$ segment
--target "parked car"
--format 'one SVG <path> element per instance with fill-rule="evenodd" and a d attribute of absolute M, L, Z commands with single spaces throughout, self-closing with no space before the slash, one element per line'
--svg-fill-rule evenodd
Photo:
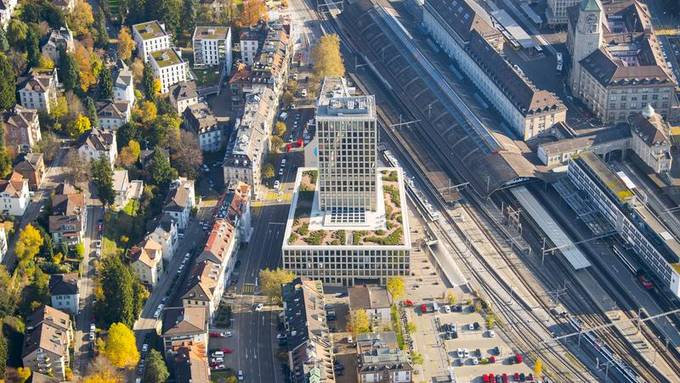
<path fill-rule="evenodd" d="M 216 351 L 212 353 L 212 357 L 216 358 L 219 357 L 224 357 L 224 355 L 225 355 L 223 351 L 219 350 L 217 351 Z"/>
<path fill-rule="evenodd" d="M 243 381 L 244 379 L 244 375 L 242 370 L 238 370 L 237 377 L 239 381 Z"/>
<path fill-rule="evenodd" d="M 255 307 L 255 311 L 259 311 L 258 312 L 263 310 L 263 306 L 264 307 L 262 303 L 258 303 Z"/>

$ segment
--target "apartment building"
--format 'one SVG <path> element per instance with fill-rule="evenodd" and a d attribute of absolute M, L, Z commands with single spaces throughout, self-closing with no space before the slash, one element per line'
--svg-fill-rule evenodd
<path fill-rule="evenodd" d="M 161 84 L 161 93 L 168 93 L 171 86 L 180 82 L 187 80 L 187 65 L 176 51 L 172 49 L 164 49 L 150 53 L 149 58 L 154 74 L 155 78 L 160 80 Z"/>
<path fill-rule="evenodd" d="M 126 101 L 114 102 L 109 101 L 105 102 L 101 102 L 97 104 L 97 118 L 99 123 L 99 127 L 105 130 L 115 131 L 126 123 L 130 121 L 131 117 L 131 104 Z"/>
<path fill-rule="evenodd" d="M 179 348 L 190 346 L 198 346 L 203 345 L 202 351 L 204 356 L 208 356 L 205 347 L 208 343 L 208 320 L 207 309 L 203 307 L 184 307 L 182 308 L 171 308 L 164 310 L 161 331 L 166 357 L 172 357 L 176 355 Z"/>
<path fill-rule="evenodd" d="M 136 24 L 132 26 L 133 38 L 136 44 L 138 56 L 143 59 L 145 63 L 149 60 L 150 53 L 170 49 L 171 47 L 171 39 L 170 34 L 166 33 L 164 24 L 159 23 L 157 20 L 153 20 L 143 23 Z"/>
<path fill-rule="evenodd" d="M 51 274 L 49 282 L 49 293 L 51 297 L 51 304 L 55 308 L 69 313 L 76 316 L 80 310 L 79 278 L 78 273 L 68 273 L 66 274 Z"/>
<path fill-rule="evenodd" d="M 209 152 L 219 151 L 224 145 L 224 130 L 222 124 L 220 124 L 209 106 L 206 102 L 201 102 L 188 106 L 184 111 L 184 125 L 185 129 L 196 133 L 198 138 L 200 147 L 202 151 Z"/>
<path fill-rule="evenodd" d="M 196 26 L 192 38 L 193 43 L 194 63 L 194 67 L 218 66 L 221 62 L 228 74 L 232 66 L 232 36 L 230 27 L 220 26 Z"/>
<path fill-rule="evenodd" d="M 49 231 L 55 244 L 59 244 L 74 245 L 81 242 L 86 229 L 87 213 L 85 198 L 82 192 L 78 191 L 72 184 L 62 183 L 56 187 L 54 195 L 52 199 L 52 214 L 49 218 Z"/>
<path fill-rule="evenodd" d="M 263 40 L 263 37 L 259 30 L 250 28 L 241 32 L 239 41 L 241 54 L 241 58 L 246 65 L 251 66 L 254 64 L 256 56 L 259 50 L 260 40 Z"/>
<path fill-rule="evenodd" d="M 43 46 L 41 50 L 42 54 L 50 58 L 55 64 L 59 64 L 61 49 L 68 53 L 72 53 L 74 50 L 74 40 L 71 31 L 66 27 L 62 27 L 58 29 L 53 29 L 50 33 L 48 40 Z"/>
<path fill-rule="evenodd" d="M 19 96 L 19 102 L 24 108 L 35 109 L 41 111 L 50 112 L 52 104 L 55 103 L 58 95 L 58 78 L 56 69 L 37 69 L 33 68 L 28 77 L 19 79 L 17 85 Z"/>
<path fill-rule="evenodd" d="M 13 173 L 9 180 L 0 180 L 0 211 L 4 214 L 19 217 L 23 216 L 30 202 L 30 195 L 29 191 L 28 180 L 18 173 Z"/>
<path fill-rule="evenodd" d="M 28 180 L 30 190 L 34 191 L 38 189 L 41 184 L 45 170 L 44 157 L 42 153 L 26 153 L 14 167 L 14 172 L 21 174 L 24 178 Z"/>
<path fill-rule="evenodd" d="M 125 102 L 131 106 L 135 103 L 134 84 L 134 77 L 132 72 L 126 64 L 121 60 L 119 60 L 116 65 L 113 84 L 113 90 L 114 94 L 113 97 L 115 102 Z"/>
<path fill-rule="evenodd" d="M 180 233 L 187 227 L 192 209 L 195 205 L 195 194 L 194 181 L 183 177 L 180 177 L 170 185 L 170 191 L 163 212 L 173 218 L 177 223 Z"/>
<path fill-rule="evenodd" d="M 148 237 L 137 246 L 133 247 L 130 251 L 131 266 L 133 271 L 138 275 L 142 283 L 152 288 L 154 288 L 159 281 L 164 271 L 163 266 L 163 249 L 161 244 Z"/>
<path fill-rule="evenodd" d="M 52 376 L 61 381 L 67 380 L 67 372 L 70 368 L 70 355 L 69 348 L 74 338 L 72 322 L 67 314 L 49 306 L 43 306 L 30 317 L 26 325 L 26 329 L 21 357 L 24 367 L 28 367 L 33 372 Z"/>
<path fill-rule="evenodd" d="M 656 114 L 652 107 L 649 105 L 640 113 L 634 113 L 629 116 L 629 122 L 631 129 L 631 148 L 645 164 L 651 168 L 655 173 L 659 174 L 671 171 L 672 161 L 671 142 L 670 137 L 671 127 L 660 115 Z"/>
<path fill-rule="evenodd" d="M 356 343 L 358 360 L 357 369 L 358 383 L 413 383 L 414 369 L 412 363 L 408 354 L 399 348 L 395 332 L 390 332 L 371 333 L 361 334 L 357 336 Z"/>
<path fill-rule="evenodd" d="M 13 109 L 5 113 L 3 117 L 5 133 L 5 144 L 10 153 L 16 155 L 22 153 L 28 153 L 41 139 L 41 133 L 38 113 L 36 109 L 29 109 L 16 104 Z"/>
<path fill-rule="evenodd" d="M 179 235 L 177 223 L 170 214 L 163 214 L 155 227 L 151 232 L 147 234 L 146 238 L 151 239 L 161 244 L 163 259 L 169 262 L 175 255 L 179 242 Z"/>
<path fill-rule="evenodd" d="M 169 98 L 171 103 L 176 109 L 178 114 L 182 115 L 186 109 L 190 106 L 198 103 L 198 94 L 195 81 L 183 81 L 171 86 L 169 92 Z"/>
<path fill-rule="evenodd" d="M 102 158 L 106 158 L 113 168 L 118 153 L 117 150 L 116 135 L 114 131 L 110 130 L 105 130 L 102 128 L 95 127 L 83 134 L 78 140 L 78 153 L 81 159 L 88 162 Z"/>

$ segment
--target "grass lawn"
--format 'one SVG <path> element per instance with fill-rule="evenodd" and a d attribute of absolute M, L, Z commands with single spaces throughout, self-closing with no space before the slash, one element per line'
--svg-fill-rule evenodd
<path fill-rule="evenodd" d="M 135 200 L 129 202 L 124 208 L 116 212 L 106 211 L 105 218 L 102 248 L 103 257 L 110 254 L 116 254 L 122 251 L 121 249 L 130 246 L 140 239 L 137 236 L 143 235 L 143 220 L 141 216 L 138 216 L 139 202 Z"/>
<path fill-rule="evenodd" d="M 193 73 L 195 74 L 196 78 L 197 86 L 201 87 L 202 86 L 208 86 L 217 85 L 219 80 L 219 67 L 215 66 L 210 68 L 204 69 L 193 69 Z"/>
<path fill-rule="evenodd" d="M 228 370 L 218 371 L 212 371 L 211 374 L 211 381 L 217 383 L 225 383 L 227 382 L 227 378 L 231 376 L 235 376 L 235 372 L 231 369 L 226 369 Z"/>

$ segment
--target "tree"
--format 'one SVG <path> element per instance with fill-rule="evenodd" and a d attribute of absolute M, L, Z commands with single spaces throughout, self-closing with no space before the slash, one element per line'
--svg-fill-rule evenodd
<path fill-rule="evenodd" d="M 83 383 L 123 383 L 124 381 L 120 374 L 118 372 L 104 356 L 98 356 L 93 362 L 90 369 L 90 374 L 83 379 Z"/>
<path fill-rule="evenodd" d="M 55 65 L 54 61 L 48 56 L 44 54 L 43 53 L 40 57 L 39 61 L 38 66 L 41 69 L 52 69 L 56 66 Z"/>
<path fill-rule="evenodd" d="M 99 47 L 106 47 L 108 44 L 109 36 L 106 27 L 106 17 L 104 11 L 101 6 L 98 6 L 97 12 L 95 14 L 95 24 L 97 33 L 96 34 L 96 45 Z M 107 0 L 102 3 L 107 4 Z"/>
<path fill-rule="evenodd" d="M 537 359 L 535 362 L 534 367 L 534 375 L 537 377 L 535 378 L 539 378 L 542 376 L 543 368 L 543 364 L 541 359 Z"/>
<path fill-rule="evenodd" d="M 29 378 L 30 378 L 32 373 L 30 368 L 28 367 L 18 367 L 17 370 L 16 375 L 17 373 L 18 382 L 21 383 L 27 382 Z"/>
<path fill-rule="evenodd" d="M 60 58 L 59 77 L 62 82 L 64 86 L 65 90 L 70 91 L 77 89 L 80 83 L 78 64 L 72 54 L 66 52 L 62 49 L 60 49 Z"/>
<path fill-rule="evenodd" d="M 149 354 L 147 358 L 146 371 L 145 369 L 144 381 L 151 383 L 163 383 L 167 381 L 169 374 L 167 367 L 163 358 L 161 354 L 156 349 L 152 349 Z"/>
<path fill-rule="evenodd" d="M 352 332 L 355 336 L 359 334 L 364 333 L 370 332 L 370 321 L 368 315 L 364 309 L 356 309 L 358 310 L 353 310 L 350 316 L 348 325 Z"/>
<path fill-rule="evenodd" d="M 140 146 L 138 142 L 134 140 L 130 140 L 127 145 L 120 152 L 118 159 L 121 165 L 127 168 L 131 166 L 136 163 L 139 159 L 140 154 L 141 150 Z"/>
<path fill-rule="evenodd" d="M 267 268 L 259 271 L 259 279 L 261 286 L 261 291 L 273 301 L 277 303 L 281 301 L 281 286 L 291 282 L 295 279 L 295 275 L 293 272 L 280 268 L 270 270 Z"/>
<path fill-rule="evenodd" d="M 7 33 L 9 44 L 14 48 L 18 50 L 22 49 L 28 33 L 29 28 L 27 24 L 20 20 L 16 18 L 12 18 L 8 26 Z"/>
<path fill-rule="evenodd" d="M 66 154 L 66 162 L 67 176 L 71 182 L 76 183 L 84 182 L 88 180 L 89 176 L 90 169 L 89 164 L 82 160 L 77 151 L 78 150 L 72 149 Z"/>
<path fill-rule="evenodd" d="M 152 146 L 156 147 L 169 148 L 171 144 L 176 145 L 177 144 L 181 145 L 184 143 L 179 143 L 180 139 L 180 130 L 181 120 L 176 113 L 171 114 L 159 115 L 153 122 L 150 134 L 150 139 Z M 155 104 L 146 101 L 142 106 L 149 106 L 153 105 L 155 110 Z M 195 136 L 186 136 L 184 138 L 197 140 Z M 149 117 L 153 116 L 156 112 L 149 112 Z"/>
<path fill-rule="evenodd" d="M 140 356 L 136 346 L 135 336 L 132 330 L 123 323 L 113 323 L 109 329 L 106 340 L 104 344 L 103 355 L 116 367 L 121 368 L 125 368 L 134 366 L 138 363 Z"/>
<path fill-rule="evenodd" d="M 8 345 L 7 340 L 4 335 L 0 327 L 0 377 L 5 377 L 5 373 L 8 356 Z"/>
<path fill-rule="evenodd" d="M 159 148 L 157 148 L 152 155 L 152 162 L 150 174 L 152 183 L 160 187 L 164 188 L 172 181 L 176 179 L 178 175 L 176 170 L 171 165 L 167 154 Z"/>
<path fill-rule="evenodd" d="M 452 293 L 448 293 L 447 296 L 447 300 L 450 306 L 451 305 L 455 305 L 457 301 L 457 299 L 456 295 Z"/>
<path fill-rule="evenodd" d="M 239 27 L 249 27 L 255 25 L 262 20 L 267 20 L 268 18 L 267 8 L 265 2 L 262 0 L 245 0 L 243 3 L 243 9 L 238 21 Z"/>
<path fill-rule="evenodd" d="M 182 33 L 190 33 L 195 29 L 196 21 L 195 0 L 184 0 L 182 6 L 180 22 Z"/>
<path fill-rule="evenodd" d="M 338 35 L 334 34 L 329 34 L 321 37 L 312 52 L 312 57 L 314 61 L 314 73 L 316 77 L 320 79 L 328 76 L 333 77 L 343 77 L 345 73 L 345 69 L 340 51 L 340 41 Z"/>
<path fill-rule="evenodd" d="M 46 163 L 53 160 L 60 148 L 61 144 L 57 139 L 54 134 L 50 132 L 42 133 L 41 139 L 35 146 L 34 152 L 43 153 Z"/>
<path fill-rule="evenodd" d="M 145 63 L 144 66 L 142 81 L 142 89 L 147 100 L 153 101 L 155 99 L 154 80 L 153 71 L 149 63 Z"/>
<path fill-rule="evenodd" d="M 89 28 L 94 22 L 94 17 L 92 7 L 84 0 L 77 0 L 74 10 L 67 16 L 69 28 L 78 36 L 83 36 L 89 33 Z"/>
<path fill-rule="evenodd" d="M 135 47 L 135 43 L 130 34 L 128 27 L 122 27 L 118 35 L 118 46 L 117 50 L 119 58 L 125 61 L 129 60 Z"/>
<path fill-rule="evenodd" d="M 119 147 L 119 150 L 127 145 L 131 140 L 140 141 L 141 135 L 139 127 L 136 123 L 132 122 L 128 122 L 120 127 L 117 131 L 117 143 Z"/>
<path fill-rule="evenodd" d="M 80 86 L 83 92 L 87 92 L 89 88 L 97 82 L 97 78 L 103 66 L 101 60 L 91 49 L 87 48 L 82 44 L 76 42 L 75 46 L 74 57 L 79 72 Z"/>
<path fill-rule="evenodd" d="M 115 193 L 113 183 L 113 171 L 107 157 L 101 156 L 100 158 L 96 159 L 91 162 L 91 168 L 92 180 L 97 189 L 97 191 L 100 201 L 106 206 L 113 204 L 115 200 Z"/>
<path fill-rule="evenodd" d="M 268 179 L 270 179 L 274 177 L 275 175 L 275 171 L 274 166 L 270 163 L 266 163 L 263 170 L 263 176 Z"/>
<path fill-rule="evenodd" d="M 0 54 L 0 110 L 10 110 L 16 103 L 16 75 L 13 66 L 8 57 L 1 53 Z"/>
<path fill-rule="evenodd" d="M 146 101 L 142 101 L 138 108 L 134 112 L 133 110 L 133 115 L 137 121 L 139 121 L 144 124 L 147 125 L 156 120 L 157 116 L 157 109 L 156 104 L 152 101 L 148 101 L 144 100 Z"/>
<path fill-rule="evenodd" d="M 197 137 L 195 133 L 184 130 L 179 131 L 179 139 L 170 141 L 170 153 L 171 165 L 177 170 L 178 174 L 189 178 L 194 179 L 198 176 L 200 166 L 203 162 L 203 154 Z"/>
<path fill-rule="evenodd" d="M 0 120 L 0 177 L 4 179 L 12 173 L 12 161 L 6 147 L 4 137 L 4 123 Z"/>
<path fill-rule="evenodd" d="M 101 263 L 101 267 L 98 271 L 98 289 L 99 287 L 102 295 L 98 297 L 96 308 L 98 321 L 104 326 L 119 322 L 132 326 L 135 319 L 135 310 L 133 280 L 133 276 L 128 268 L 124 265 L 119 257 L 105 257 Z"/>
<path fill-rule="evenodd" d="M 391 297 L 393 301 L 397 301 L 404 296 L 405 292 L 405 287 L 403 278 L 399 277 L 391 277 L 387 279 L 387 284 L 386 288 Z"/>
<path fill-rule="evenodd" d="M 422 354 L 414 351 L 411 356 L 411 358 L 414 364 L 418 365 L 422 365 L 424 362 L 424 358 Z"/>
<path fill-rule="evenodd" d="M 156 19 L 164 23 L 166 27 L 166 31 L 174 33 L 178 28 L 180 23 L 179 19 L 180 17 L 181 5 L 180 0 L 146 0 L 145 6 L 146 10 L 145 14 L 148 19 Z"/>
<path fill-rule="evenodd" d="M 113 87 L 111 71 L 107 67 L 103 67 L 99 75 L 99 85 L 98 83 L 99 91 L 99 95 L 100 99 L 113 99 Z"/>
<path fill-rule="evenodd" d="M 283 137 L 286 132 L 287 128 L 285 123 L 281 121 L 278 121 L 275 126 L 275 131 L 277 136 L 282 137 Z"/>
<path fill-rule="evenodd" d="M 412 334 L 416 332 L 417 328 L 414 322 L 408 322 L 407 325 L 407 329 L 408 333 Z"/>
<path fill-rule="evenodd" d="M 37 230 L 33 225 L 29 224 L 20 232 L 15 248 L 15 252 L 19 261 L 20 265 L 25 265 L 31 261 L 40 250 L 43 243 L 43 238 L 39 230 Z"/>
<path fill-rule="evenodd" d="M 271 148 L 274 153 L 279 153 L 282 145 L 283 145 L 283 141 L 280 137 L 276 136 L 273 136 L 270 138 Z"/>
<path fill-rule="evenodd" d="M 37 67 L 40 62 L 41 53 L 39 45 L 39 34 L 36 27 L 34 23 L 28 30 L 25 42 L 25 46 L 28 56 L 28 65 L 31 67 Z"/>
<path fill-rule="evenodd" d="M 86 115 L 79 114 L 76 118 L 67 125 L 67 132 L 72 138 L 76 138 L 80 136 L 87 131 L 91 130 L 91 124 L 89 119 Z"/>
<path fill-rule="evenodd" d="M 9 42 L 7 38 L 6 33 L 4 29 L 0 28 L 0 52 L 5 52 L 9 50 L 10 48 Z M 0 374 L 1 377 L 3 375 L 1 374 Z"/>
<path fill-rule="evenodd" d="M 96 106 L 94 101 L 91 97 L 87 96 L 86 99 L 86 104 L 87 116 L 90 121 L 92 126 L 98 126 L 98 118 Z"/>
<path fill-rule="evenodd" d="M 143 78 L 143 74 L 145 66 L 143 60 L 137 57 L 135 59 L 130 66 L 130 68 L 133 74 L 134 81 L 136 84 L 140 84 L 142 82 Z M 134 90 L 137 92 L 138 90 L 139 89 Z"/>
<path fill-rule="evenodd" d="M 18 292 L 15 288 L 11 288 L 13 285 L 12 278 L 4 265 L 0 265 L 0 286 L 11 287 L 9 288 L 4 288 L 0 289 L 0 318 L 2 318 L 13 314 L 16 308 L 19 296 L 18 297 Z"/>

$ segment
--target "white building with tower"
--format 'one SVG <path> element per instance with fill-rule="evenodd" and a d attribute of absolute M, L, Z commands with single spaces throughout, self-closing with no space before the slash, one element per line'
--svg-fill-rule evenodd
<path fill-rule="evenodd" d="M 401 168 L 377 168 L 376 153 L 377 131 L 375 98 L 370 95 L 352 96 L 343 78 L 325 78 L 319 97 L 315 118 L 317 124 L 319 168 L 299 168 L 295 183 L 293 199 L 287 221 L 282 250 L 284 267 L 303 277 L 320 280 L 329 284 L 346 286 L 367 283 L 385 284 L 389 277 L 409 274 L 411 244 L 403 176 Z"/>

